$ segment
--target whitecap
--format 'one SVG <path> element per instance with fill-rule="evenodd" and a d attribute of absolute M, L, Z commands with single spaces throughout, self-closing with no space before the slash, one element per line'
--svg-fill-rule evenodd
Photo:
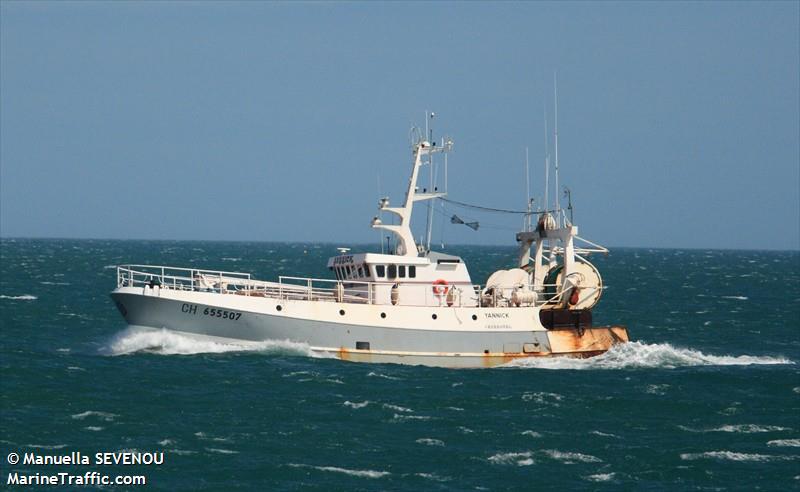
<path fill-rule="evenodd" d="M 470 434 L 475 432 L 475 431 L 471 429 L 464 426 L 459 426 L 458 429 L 462 434 Z"/>
<path fill-rule="evenodd" d="M 766 442 L 770 446 L 793 447 L 800 447 L 800 439 L 783 439 L 781 440 L 773 440 Z"/>
<path fill-rule="evenodd" d="M 605 474 L 595 474 L 584 477 L 586 480 L 596 482 L 604 482 L 609 481 L 613 479 L 616 473 L 607 473 Z"/>
<path fill-rule="evenodd" d="M 430 438 L 421 438 L 414 441 L 419 444 L 424 444 L 430 446 L 438 446 L 442 447 L 446 444 L 441 440 Z"/>
<path fill-rule="evenodd" d="M 176 449 L 168 449 L 167 452 L 171 454 L 182 455 L 190 455 L 197 454 L 197 452 L 195 451 Z"/>
<path fill-rule="evenodd" d="M 383 404 L 382 406 L 383 408 L 401 412 L 408 413 L 413 413 L 412 409 L 396 405 L 390 404 Z"/>
<path fill-rule="evenodd" d="M 487 459 L 490 463 L 503 465 L 531 466 L 534 462 L 529 451 L 524 452 L 518 452 L 498 453 L 491 456 Z"/>
<path fill-rule="evenodd" d="M 543 436 L 538 432 L 530 430 L 526 430 L 522 432 L 521 431 L 521 435 L 529 436 L 531 437 L 538 438 Z"/>
<path fill-rule="evenodd" d="M 54 450 L 62 449 L 68 446 L 66 445 L 68 444 L 49 445 L 35 444 L 27 444 L 26 447 L 31 448 L 37 449 Z"/>
<path fill-rule="evenodd" d="M 104 430 L 104 427 L 96 426 L 89 426 L 84 429 L 95 432 L 98 432 Z"/>
<path fill-rule="evenodd" d="M 71 284 L 70 283 L 64 282 L 55 282 L 47 281 L 43 281 L 39 283 L 41 284 L 44 285 L 63 286 L 67 286 Z"/>
<path fill-rule="evenodd" d="M 768 425 L 743 424 L 729 425 L 706 429 L 698 429 L 680 425 L 677 427 L 685 431 L 697 433 L 718 432 L 751 434 L 752 433 L 760 433 L 775 432 L 791 430 L 790 428 Z"/>
<path fill-rule="evenodd" d="M 574 452 L 564 452 L 556 450 L 543 450 L 543 452 L 552 458 L 567 464 L 571 464 L 577 461 L 588 463 L 593 463 L 602 462 L 601 459 L 591 455 Z"/>
<path fill-rule="evenodd" d="M 720 297 L 725 299 L 744 300 L 748 300 L 749 298 L 745 296 L 738 295 L 736 296 L 720 296 Z"/>
<path fill-rule="evenodd" d="M 422 420 L 429 420 L 432 418 L 428 416 L 412 415 L 408 415 L 394 414 L 393 416 L 393 420 L 399 421 Z"/>
<path fill-rule="evenodd" d="M 711 459 L 724 460 L 742 462 L 760 462 L 780 460 L 790 460 L 796 458 L 792 456 L 779 456 L 749 453 L 741 453 L 724 450 L 722 451 L 714 451 L 699 453 L 684 453 L 679 456 L 683 460 L 688 460 Z"/>
<path fill-rule="evenodd" d="M 371 478 L 375 479 L 390 475 L 390 472 L 385 471 L 365 470 L 349 469 L 331 466 L 316 466 L 304 464 L 297 464 L 291 463 L 287 466 L 298 468 L 312 468 L 321 471 L 345 474 L 346 475 L 365 478 Z"/>
<path fill-rule="evenodd" d="M 438 475 L 434 473 L 415 473 L 415 476 L 417 476 L 431 480 L 439 482 L 444 482 L 452 480 L 452 478 L 445 476 L 443 477 Z"/>
<path fill-rule="evenodd" d="M 174 441 L 170 439 L 164 439 L 158 442 L 158 444 L 162 446 L 166 446 L 169 445 L 174 444 Z"/>
<path fill-rule="evenodd" d="M 659 344 L 651 344 L 635 341 L 615 345 L 607 352 L 599 356 L 585 359 L 562 357 L 545 358 L 541 357 L 532 357 L 516 359 L 501 367 L 552 369 L 570 369 L 574 370 L 589 369 L 669 368 L 699 366 L 756 365 L 795 364 L 795 362 L 783 357 L 775 356 L 725 355 L 721 356 L 705 354 L 697 350 L 675 347 L 667 343 Z"/>
<path fill-rule="evenodd" d="M 343 405 L 354 409 L 358 409 L 363 408 L 369 405 L 370 401 L 365 401 L 358 403 L 351 402 L 346 400 L 343 404 Z"/>
<path fill-rule="evenodd" d="M 391 376 L 384 374 L 372 371 L 367 374 L 368 377 L 378 377 L 390 380 L 402 380 L 402 378 Z"/>
<path fill-rule="evenodd" d="M 554 406 L 559 406 L 557 402 L 562 400 L 563 396 L 555 393 L 543 392 L 524 392 L 521 398 L 524 401 L 533 401 L 540 404 L 548 404 Z"/>
<path fill-rule="evenodd" d="M 207 451 L 220 454 L 238 454 L 239 452 L 237 451 L 219 448 L 205 448 Z"/>
<path fill-rule="evenodd" d="M 594 430 L 589 433 L 591 434 L 603 437 L 619 438 L 619 436 L 609 433 L 605 433 L 600 431 Z"/>
<path fill-rule="evenodd" d="M 76 414 L 71 415 L 71 418 L 78 420 L 83 420 L 89 417 L 96 417 L 102 419 L 106 421 L 113 421 L 115 417 L 118 417 L 118 415 L 113 413 L 97 411 L 89 410 L 84 412 Z"/>
<path fill-rule="evenodd" d="M 28 294 L 25 294 L 21 295 L 13 296 L 5 295 L 0 295 L 0 299 L 17 300 L 34 300 L 38 299 L 36 296 Z"/>
<path fill-rule="evenodd" d="M 67 370 L 72 371 L 81 371 L 85 372 L 86 370 L 86 369 L 76 366 L 69 366 L 68 365 Z"/>
<path fill-rule="evenodd" d="M 206 337 L 173 332 L 165 329 L 158 330 L 137 326 L 131 326 L 116 335 L 107 346 L 100 351 L 113 356 L 126 355 L 138 352 L 144 352 L 162 355 L 189 355 L 205 353 L 219 353 L 249 351 L 282 354 L 317 356 L 307 344 L 283 340 L 269 340 L 256 342 L 242 341 L 223 341 Z"/>

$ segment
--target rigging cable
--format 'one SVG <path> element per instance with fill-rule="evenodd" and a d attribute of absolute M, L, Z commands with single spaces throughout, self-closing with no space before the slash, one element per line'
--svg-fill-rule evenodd
<path fill-rule="evenodd" d="M 523 211 L 504 209 L 494 208 L 476 205 L 469 204 L 453 200 L 448 198 L 440 197 L 440 200 L 460 206 L 470 208 L 499 213 L 517 214 L 528 215 L 532 215 L 536 213 L 534 212 Z"/>

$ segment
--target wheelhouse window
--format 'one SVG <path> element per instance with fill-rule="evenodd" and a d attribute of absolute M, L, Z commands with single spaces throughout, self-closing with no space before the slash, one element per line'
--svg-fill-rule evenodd
<path fill-rule="evenodd" d="M 398 268 L 398 276 L 401 278 L 405 278 L 406 276 L 406 266 L 404 265 L 400 265 Z"/>
<path fill-rule="evenodd" d="M 385 265 L 376 265 L 375 269 L 376 273 L 376 277 L 381 278 L 385 277 Z"/>
<path fill-rule="evenodd" d="M 388 266 L 388 275 L 387 273 L 388 278 L 393 279 L 397 277 L 397 266 L 393 264 L 392 264 Z"/>
<path fill-rule="evenodd" d="M 408 267 L 408 277 L 411 278 L 416 278 L 416 266 L 412 265 Z"/>

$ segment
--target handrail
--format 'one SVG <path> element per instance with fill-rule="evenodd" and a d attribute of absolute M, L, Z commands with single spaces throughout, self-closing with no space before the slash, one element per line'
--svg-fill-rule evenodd
<path fill-rule="evenodd" d="M 389 289 L 397 282 L 371 282 L 355 280 L 342 280 L 287 276 L 279 276 L 277 282 L 252 279 L 250 273 L 221 271 L 154 265 L 119 265 L 117 269 L 117 286 L 165 289 L 276 298 L 282 300 L 304 300 L 331 301 L 370 304 L 387 304 L 391 302 Z M 496 286 L 488 299 L 482 285 L 459 286 L 454 284 L 450 287 L 456 290 L 451 305 L 477 307 L 514 307 L 511 296 L 507 294 L 521 288 L 536 293 L 534 305 L 557 304 L 563 301 L 563 291 L 556 284 L 548 284 L 537 290 L 531 285 Z M 451 300 L 444 296 L 433 293 L 429 284 L 407 284 L 399 282 L 400 287 L 407 293 L 416 288 L 423 288 L 424 295 L 417 294 L 418 301 L 425 301 L 422 304 L 401 303 L 408 306 L 447 306 Z M 378 296 L 378 289 L 384 293 Z"/>

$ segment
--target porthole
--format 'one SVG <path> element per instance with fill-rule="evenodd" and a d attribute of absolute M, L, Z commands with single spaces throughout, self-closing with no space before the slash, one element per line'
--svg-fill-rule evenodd
<path fill-rule="evenodd" d="M 281 305 L 277 305 L 276 308 L 277 311 L 281 311 L 282 310 L 282 306 Z"/>
<path fill-rule="evenodd" d="M 473 314 L 472 316 L 472 320 L 475 321 L 477 321 L 477 317 L 478 319 L 477 315 Z"/>
<path fill-rule="evenodd" d="M 437 315 L 436 314 L 432 314 L 432 319 L 435 320 L 437 319 Z"/>
<path fill-rule="evenodd" d="M 484 354 L 489 354 L 489 350 L 487 348 L 485 351 L 484 349 Z"/>
<path fill-rule="evenodd" d="M 382 312 L 380 316 L 382 317 L 380 318 L 386 318 L 386 313 L 384 312 Z"/>
<path fill-rule="evenodd" d="M 340 311 L 339 309 L 339 314 L 343 316 L 345 315 L 345 312 L 342 308 Z"/>

